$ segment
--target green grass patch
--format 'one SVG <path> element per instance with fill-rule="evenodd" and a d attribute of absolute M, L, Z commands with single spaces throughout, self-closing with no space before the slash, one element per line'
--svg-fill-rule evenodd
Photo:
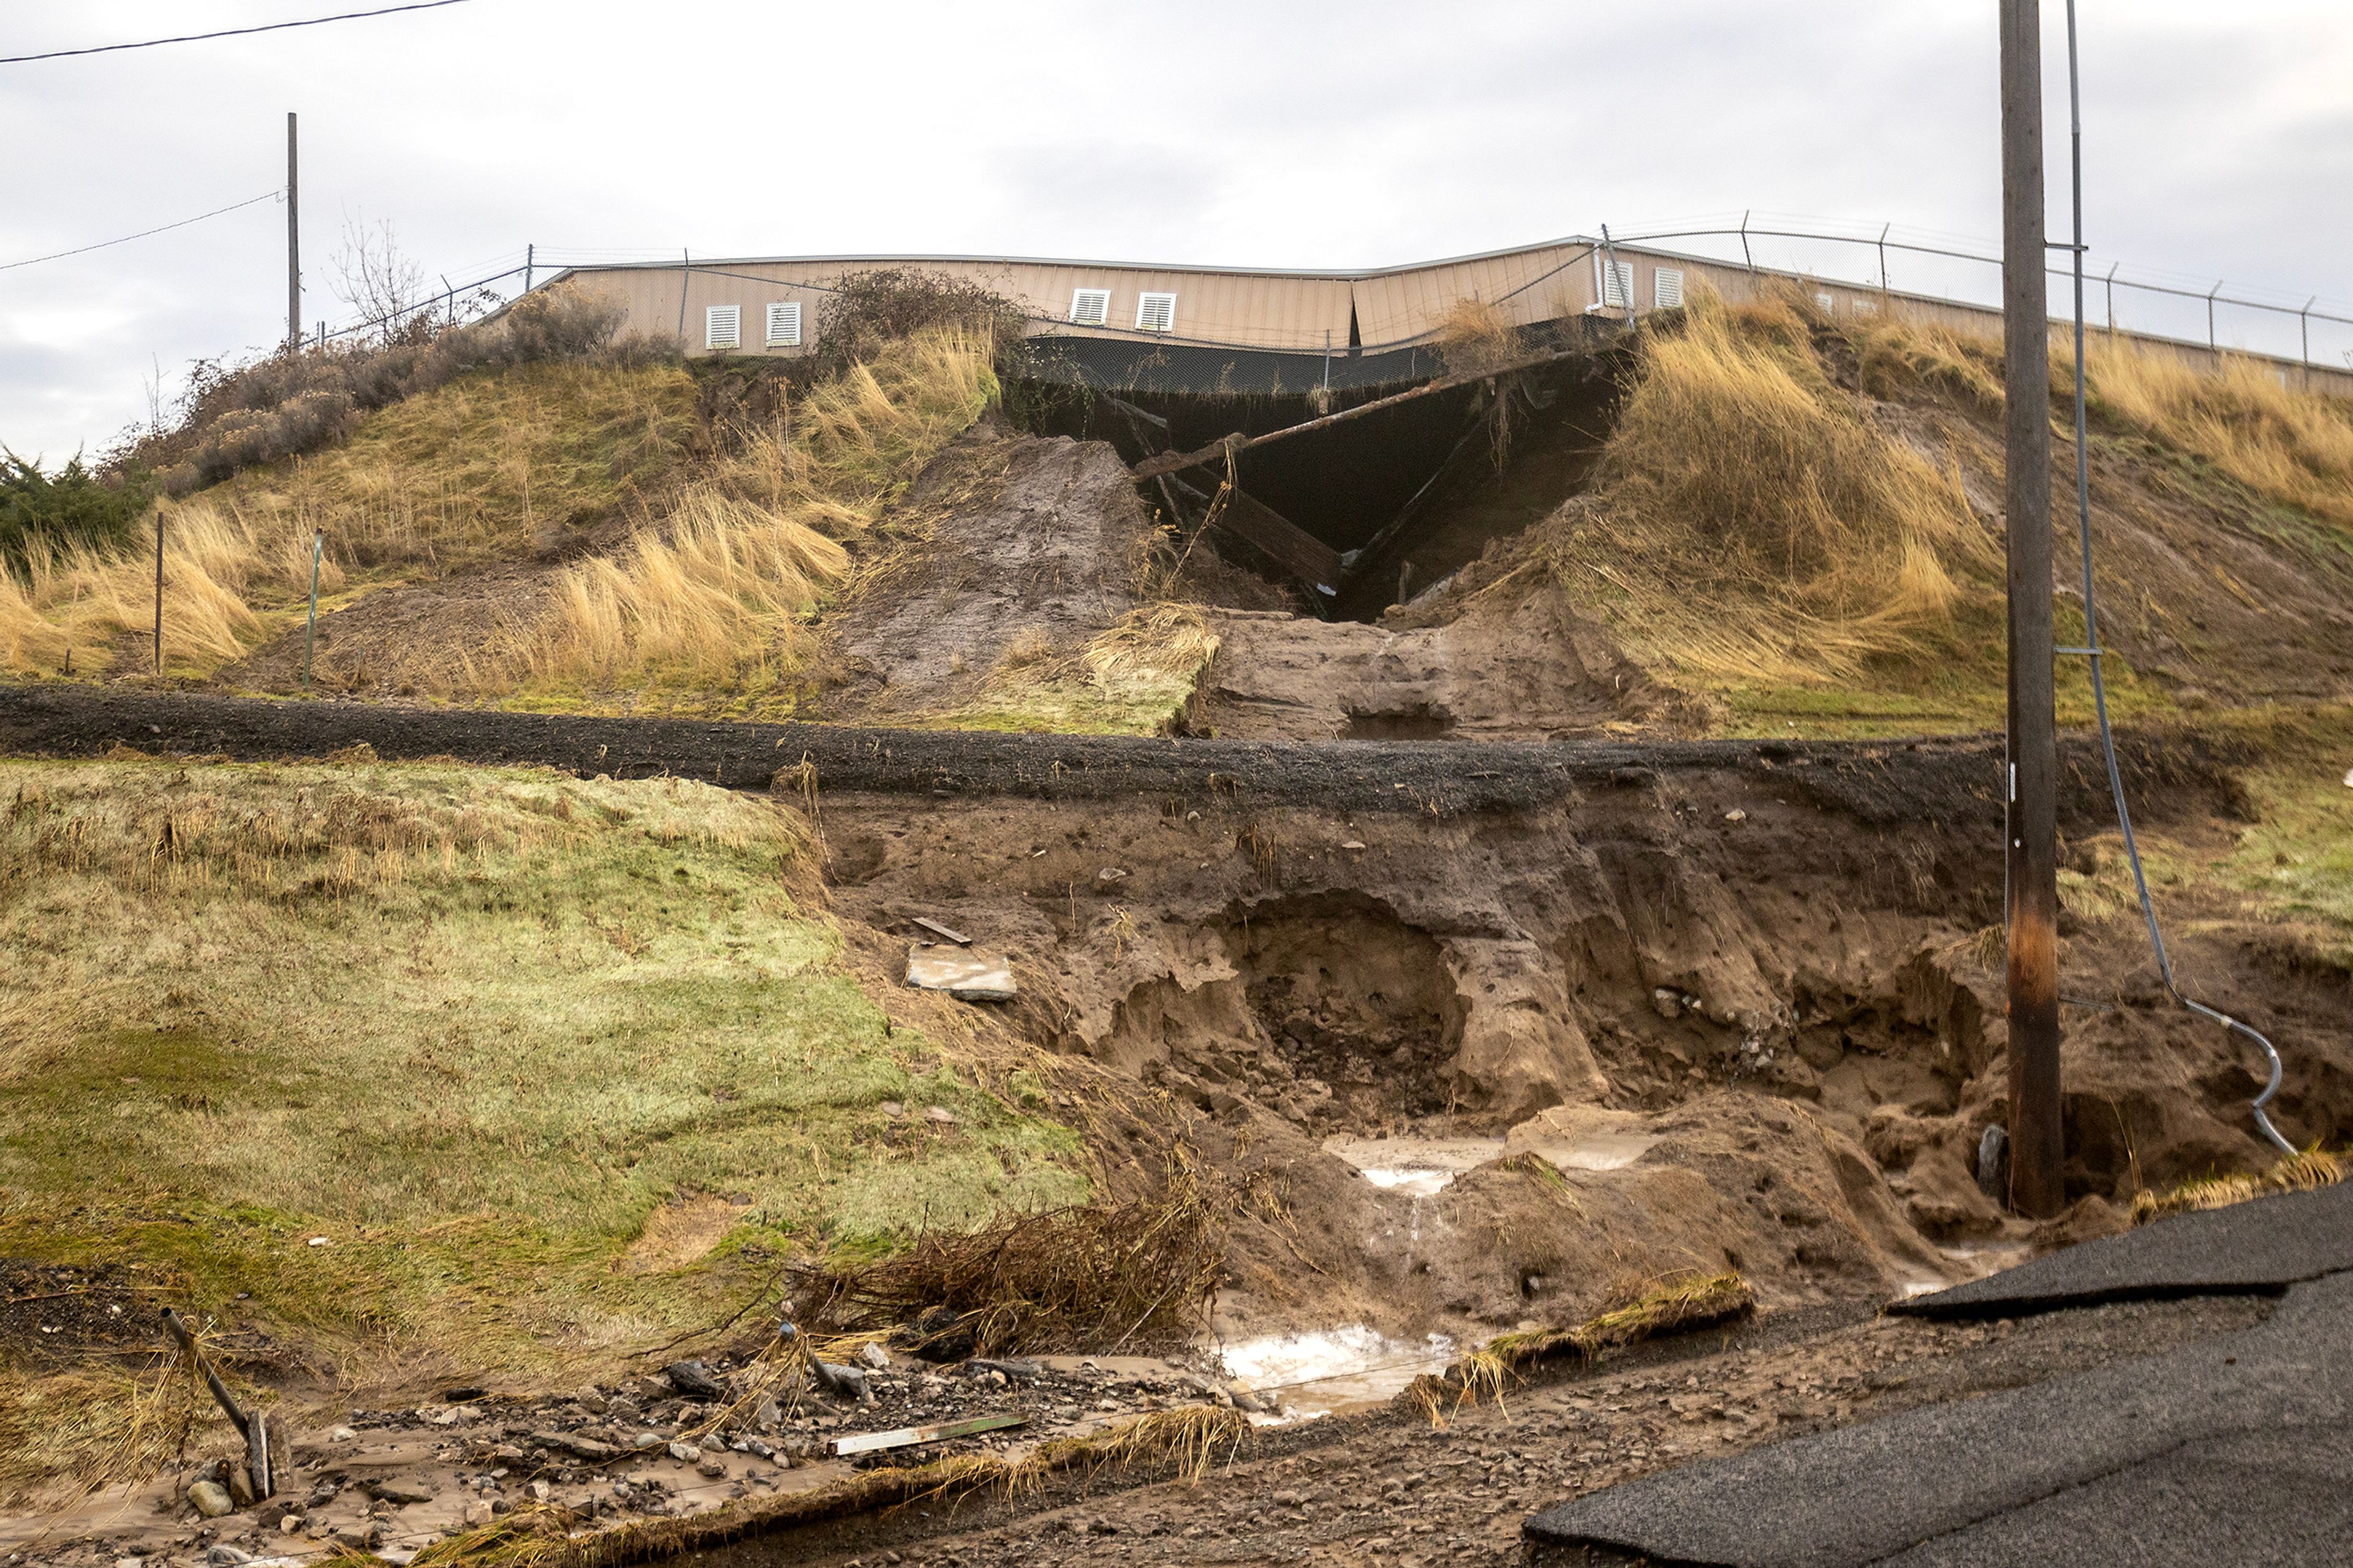
<path fill-rule="evenodd" d="M 958 1227 L 1086 1196 L 1075 1133 L 962 1082 L 923 1036 L 896 1030 L 838 963 L 836 935 L 810 904 L 798 819 L 767 802 L 684 781 L 578 781 L 542 772 L 420 764 L 257 766 L 119 761 L 0 764 L 0 1254 L 66 1261 L 136 1263 L 182 1283 L 189 1301 L 348 1342 L 392 1340 L 481 1371 L 525 1372 L 664 1338 L 731 1311 L 784 1253 L 888 1252 L 925 1226 Z M 708 1194 L 732 1205 L 733 1223 L 701 1257 L 644 1258 L 629 1250 L 657 1208 Z M 923 1118 L 932 1104 L 955 1111 L 954 1126 Z"/>

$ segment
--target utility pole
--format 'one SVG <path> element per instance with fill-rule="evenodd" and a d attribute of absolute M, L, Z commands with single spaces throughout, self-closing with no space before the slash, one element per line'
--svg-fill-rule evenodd
<path fill-rule="evenodd" d="M 288 259 L 288 352 L 299 351 L 303 336 L 299 253 L 299 195 L 297 153 L 297 116 L 293 110 L 287 113 L 287 163 L 286 193 Z"/>
<path fill-rule="evenodd" d="M 2005 826 L 2010 1173 L 2010 1206 L 2031 1218 L 2054 1216 L 2063 1205 L 2056 946 L 2055 716 L 2045 197 L 2039 0 L 2000 0 L 2000 98 L 2004 206 L 2005 497 L 2007 510 L 2008 729 Z"/>

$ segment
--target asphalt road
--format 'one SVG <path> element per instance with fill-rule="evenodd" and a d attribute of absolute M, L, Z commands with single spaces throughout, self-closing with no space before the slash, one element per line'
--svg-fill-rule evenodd
<path fill-rule="evenodd" d="M 1628 739 L 1567 742 L 1352 741 L 1306 742 L 896 730 L 802 723 L 743 723 L 654 717 L 608 717 L 394 706 L 331 700 L 280 700 L 58 682 L 0 687 L 0 754 L 99 756 L 116 747 L 244 761 L 326 757 L 364 742 L 381 758 L 546 765 L 583 776 L 683 776 L 744 790 L 782 787 L 946 797 L 1008 795 L 1073 801 L 1148 795 L 1440 816 L 1536 809 L 1594 789 L 1647 788 L 1668 775 L 1737 772 L 1781 795 L 1870 826 L 1932 822 L 1964 830 L 1999 832 L 1999 736 L 1861 742 Z M 2237 795 L 2218 742 L 2189 737 L 2126 736 L 2119 742 L 2128 783 L 2154 816 L 2228 810 Z M 2079 734 L 2062 741 L 2062 823 L 2071 828 L 2107 820 L 2106 781 L 2094 740 Z"/>
<path fill-rule="evenodd" d="M 1738 1568 L 1957 1568 L 2040 1561 L 2085 1568 L 2277 1564 L 2306 1568 L 2353 1553 L 2353 1453 L 2341 1439 L 2353 1410 L 2353 1185 L 2171 1218 L 2126 1236 L 2087 1244 L 2017 1270 L 1913 1305 L 1920 1315 L 1947 1318 L 2057 1310 L 2133 1298 L 2208 1293 L 2284 1293 L 2276 1312 L 2253 1328 L 1957 1405 L 1941 1405 L 1672 1470 L 1588 1494 L 1535 1516 L 1524 1528 L 1533 1562 L 1696 1563 Z"/>

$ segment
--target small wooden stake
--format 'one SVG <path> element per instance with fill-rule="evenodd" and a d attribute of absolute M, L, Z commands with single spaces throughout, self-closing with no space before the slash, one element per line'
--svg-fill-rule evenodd
<path fill-rule="evenodd" d="M 311 565 L 302 680 L 302 689 L 306 693 L 311 688 L 313 647 L 315 638 L 316 605 L 320 566 L 323 545 L 323 528 L 314 530 L 314 547 Z"/>

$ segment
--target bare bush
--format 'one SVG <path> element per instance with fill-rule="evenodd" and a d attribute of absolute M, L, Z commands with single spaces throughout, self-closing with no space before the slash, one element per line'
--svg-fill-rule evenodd
<path fill-rule="evenodd" d="M 138 437 L 108 458 L 109 469 L 153 469 L 174 495 L 224 479 L 243 468 L 318 449 L 343 436 L 362 416 L 480 368 L 561 361 L 643 363 L 664 356 L 639 339 L 615 341 L 623 313 L 608 298 L 570 285 L 560 285 L 529 294 L 490 321 L 436 331 L 428 316 L 413 314 L 397 331 L 389 327 L 373 342 L 278 353 L 249 363 L 200 362 L 195 368 L 175 425 Z"/>
<path fill-rule="evenodd" d="M 936 329 L 955 328 L 986 334 L 994 349 L 1000 352 L 1020 340 L 1025 318 L 1018 303 L 971 280 L 912 267 L 891 267 L 849 273 L 837 280 L 836 290 L 821 309 L 813 357 L 820 373 L 830 374 L 874 359 L 887 343 Z"/>
<path fill-rule="evenodd" d="M 337 296 L 355 309 L 364 320 L 376 324 L 376 337 L 388 343 L 399 335 L 403 317 L 410 315 L 426 297 L 423 270 L 399 248 L 391 221 L 386 218 L 372 228 L 362 220 L 346 216 L 342 244 L 330 262 L 338 280 Z"/>

